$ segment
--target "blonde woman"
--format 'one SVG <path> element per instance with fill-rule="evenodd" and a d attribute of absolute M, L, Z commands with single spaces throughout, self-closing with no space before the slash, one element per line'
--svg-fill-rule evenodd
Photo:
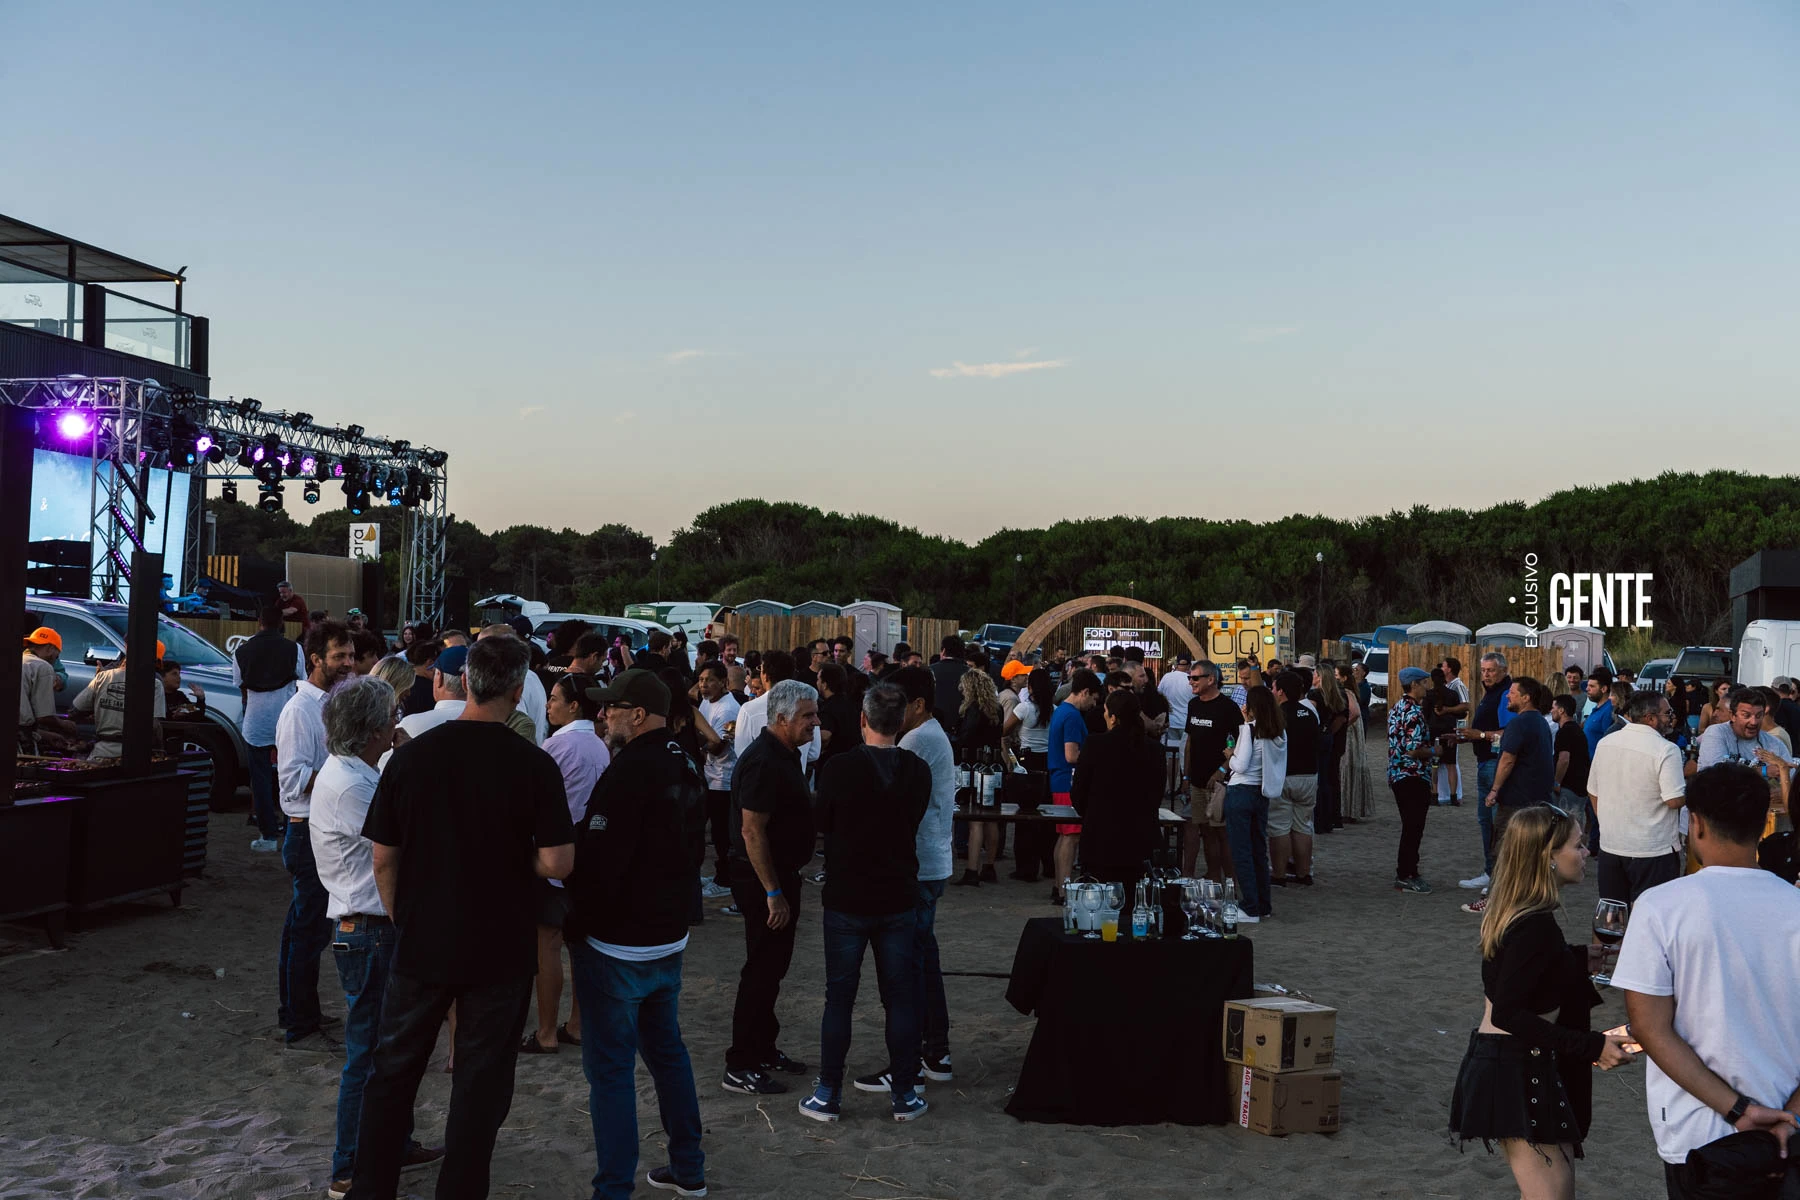
<path fill-rule="evenodd" d="M 392 655 L 381 659 L 370 674 L 387 682 L 398 697 L 404 699 L 412 689 L 416 681 L 416 674 L 413 667 L 403 655 Z M 396 726 L 393 744 L 396 748 L 410 739 L 410 734 Z"/>
<path fill-rule="evenodd" d="M 978 761 L 997 760 L 1001 748 L 1003 712 L 995 684 L 985 671 L 970 668 L 960 678 L 961 702 L 959 709 L 960 726 L 955 745 L 960 762 L 965 754 Z M 998 882 L 994 863 L 999 852 L 1001 827 L 997 823 L 969 821 L 967 866 L 957 886 L 979 886 L 980 882 Z M 988 858 L 983 862 L 984 850 Z"/>
<path fill-rule="evenodd" d="M 1347 706 L 1348 720 L 1343 732 L 1344 746 L 1338 762 L 1340 785 L 1340 811 L 1345 823 L 1358 823 L 1372 819 L 1374 814 L 1373 801 L 1374 790 L 1367 776 L 1364 716 L 1355 685 L 1353 668 L 1339 665 L 1335 672 L 1340 689 Z"/>
<path fill-rule="evenodd" d="M 1502 834 L 1481 931 L 1484 1014 L 1460 1068 L 1452 1100 L 1450 1129 L 1460 1141 L 1499 1142 L 1524 1200 L 1571 1200 L 1575 1196 L 1573 1167 L 1590 1123 L 1592 1086 L 1590 1064 L 1607 1069 L 1632 1061 L 1622 1036 L 1590 1030 L 1590 1010 L 1602 1001 L 1589 979 L 1594 947 L 1566 944 L 1556 918 L 1562 887 L 1582 881 L 1587 853 L 1580 819 L 1562 809 L 1542 804 L 1524 808 L 1510 819 Z"/>

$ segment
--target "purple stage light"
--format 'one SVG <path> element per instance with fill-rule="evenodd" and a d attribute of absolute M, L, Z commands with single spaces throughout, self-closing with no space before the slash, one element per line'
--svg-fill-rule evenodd
<path fill-rule="evenodd" d="M 304 455 L 300 461 L 300 470 L 301 474 L 311 476 L 316 469 L 317 462 L 315 457 L 311 455 Z"/>
<path fill-rule="evenodd" d="M 331 472 L 333 478 L 340 479 L 344 477 L 345 473 L 345 469 L 342 462 L 336 462 L 332 464 Z"/>
<path fill-rule="evenodd" d="M 212 436 L 203 433 L 197 440 L 195 446 L 195 451 L 197 455 L 205 455 L 213 448 L 214 442 Z"/>
<path fill-rule="evenodd" d="M 283 453 L 277 459 L 285 469 L 289 464 L 291 456 L 287 453 Z"/>
<path fill-rule="evenodd" d="M 260 445 L 255 445 L 252 450 L 251 455 L 253 463 L 261 463 L 266 457 L 266 451 L 264 447 Z"/>
<path fill-rule="evenodd" d="M 58 417 L 56 424 L 59 435 L 65 439 L 74 440 L 86 437 L 94 432 L 94 421 L 90 414 L 80 411 L 67 411 Z"/>

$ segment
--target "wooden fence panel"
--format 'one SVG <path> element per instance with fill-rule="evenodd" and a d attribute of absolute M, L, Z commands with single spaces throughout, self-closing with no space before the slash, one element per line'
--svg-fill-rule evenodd
<path fill-rule="evenodd" d="M 928 660 L 939 651 L 945 637 L 959 635 L 960 626 L 956 620 L 919 617 L 908 617 L 905 622 L 907 636 L 904 640 L 915 650 L 925 655 Z"/>
<path fill-rule="evenodd" d="M 839 636 L 855 637 L 855 622 L 853 618 L 837 617 L 786 617 L 776 616 L 746 617 L 733 613 L 724 618 L 726 630 L 739 636 L 740 652 L 781 650 L 788 651 L 819 638 L 829 639 Z"/>

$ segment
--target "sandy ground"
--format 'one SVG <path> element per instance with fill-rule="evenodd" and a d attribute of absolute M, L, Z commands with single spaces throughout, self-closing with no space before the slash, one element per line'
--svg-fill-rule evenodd
<path fill-rule="evenodd" d="M 820 1126 L 793 1111 L 798 1094 L 757 1101 L 718 1090 L 743 935 L 733 919 L 713 915 L 696 931 L 686 960 L 682 1022 L 698 1074 L 710 1189 L 722 1196 L 906 1198 L 1076 1197 L 1100 1188 L 1125 1197 L 1228 1195 L 1331 1199 L 1516 1196 L 1504 1163 L 1475 1145 L 1462 1154 L 1446 1141 L 1446 1111 L 1457 1065 L 1481 1006 L 1475 917 L 1462 913 L 1456 879 L 1479 871 L 1479 838 L 1474 807 L 1433 809 L 1424 843 L 1424 874 L 1439 890 L 1425 897 L 1390 890 L 1399 818 L 1380 784 L 1376 820 L 1320 838 L 1316 888 L 1276 891 L 1276 918 L 1255 930 L 1256 979 L 1302 989 L 1338 1008 L 1339 1063 L 1345 1072 L 1342 1131 L 1332 1136 L 1261 1137 L 1233 1127 L 1092 1129 L 1019 1123 L 1002 1112 L 1035 1024 L 1005 1004 L 1003 979 L 948 978 L 956 1083 L 929 1086 L 930 1113 L 908 1126 L 887 1120 L 883 1098 L 850 1091 L 841 1124 Z M 289 885 L 275 856 L 251 856 L 242 814 L 215 815 L 210 866 L 177 910 L 160 901 L 118 907 L 90 919 L 66 953 L 50 953 L 32 927 L 0 927 L 0 1196 L 269 1197 L 323 1195 L 333 1137 L 337 1061 L 283 1053 L 275 1024 L 275 953 Z M 520 1058 L 513 1111 L 499 1138 L 492 1181 L 495 1196 L 585 1196 L 594 1161 L 578 1054 Z M 1661 1172 L 1645 1116 L 1642 1063 L 1597 1078 L 1594 1128 L 1577 1179 L 1584 1195 L 1660 1197 Z M 1043 886 L 1010 882 L 949 891 L 937 918 L 946 971 L 1007 971 L 1024 919 L 1051 913 Z M 780 1007 L 787 1051 L 815 1062 L 823 983 L 816 891 L 806 902 L 799 945 Z M 882 1046 L 872 964 L 867 967 L 849 1069 L 857 1074 L 881 1066 Z M 441 1131 L 450 1078 L 431 1071 L 420 1094 L 419 1133 L 429 1140 Z M 647 1076 L 639 1070 L 644 1169 L 665 1160 Z M 1596 896 L 1590 879 L 1568 895 L 1564 929 L 1580 937 Z M 321 983 L 328 1011 L 343 1011 L 329 955 Z M 1624 1020 L 1616 992 L 1594 1015 L 1603 1028 Z M 408 1176 L 401 1194 L 430 1196 L 435 1174 Z M 1380 770 L 1381 743 L 1371 739 L 1371 771 Z"/>

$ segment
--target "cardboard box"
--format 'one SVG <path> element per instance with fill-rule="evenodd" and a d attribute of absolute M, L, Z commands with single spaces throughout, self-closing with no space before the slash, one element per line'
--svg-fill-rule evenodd
<path fill-rule="evenodd" d="M 1234 1067 L 1227 1071 L 1235 1092 L 1237 1124 L 1253 1132 L 1274 1136 L 1283 1136 L 1293 1133 L 1332 1133 L 1338 1131 L 1341 1094 L 1341 1070 L 1331 1069 L 1314 1071 L 1274 1073 L 1253 1067 Z"/>
<path fill-rule="evenodd" d="M 1334 1064 L 1335 1009 L 1309 1001 L 1288 997 L 1228 1001 L 1223 1016 L 1224 1057 L 1227 1062 L 1274 1072 L 1315 1070 Z"/>

